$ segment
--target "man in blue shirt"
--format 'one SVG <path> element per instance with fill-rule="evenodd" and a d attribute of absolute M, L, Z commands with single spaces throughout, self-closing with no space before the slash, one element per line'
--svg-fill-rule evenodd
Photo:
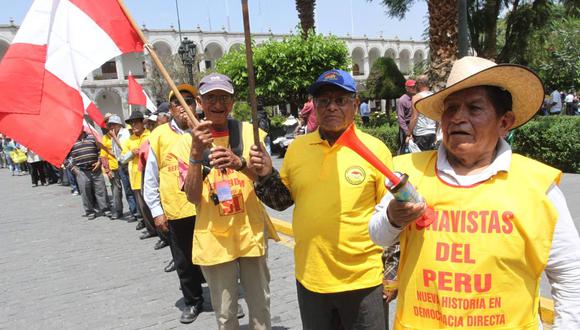
<path fill-rule="evenodd" d="M 363 99 L 363 100 L 359 107 L 359 113 L 361 117 L 363 124 L 363 126 L 368 126 L 370 119 L 370 113 L 371 113 L 368 105 L 368 101 L 365 99 Z"/>

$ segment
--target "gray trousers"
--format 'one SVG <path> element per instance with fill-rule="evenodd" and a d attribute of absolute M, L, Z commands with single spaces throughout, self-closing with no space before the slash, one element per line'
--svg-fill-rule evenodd
<path fill-rule="evenodd" d="M 100 169 L 94 172 L 82 170 L 77 171 L 76 175 L 77 181 L 81 194 L 83 205 L 87 214 L 102 212 L 108 211 L 109 208 L 107 202 L 107 193 L 104 178 Z"/>
<path fill-rule="evenodd" d="M 123 194 L 121 176 L 119 172 L 121 170 L 111 170 L 112 176 L 110 179 L 112 193 L 113 205 L 113 211 L 112 209 L 113 214 L 117 215 L 122 218 L 123 214 L 123 204 L 122 200 L 123 198 Z"/>

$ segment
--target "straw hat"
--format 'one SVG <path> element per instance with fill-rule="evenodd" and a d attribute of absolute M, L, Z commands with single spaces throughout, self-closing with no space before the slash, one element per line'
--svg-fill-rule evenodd
<path fill-rule="evenodd" d="M 467 88 L 486 85 L 499 87 L 511 93 L 512 99 L 512 110 L 515 116 L 513 128 L 523 125 L 535 115 L 542 105 L 544 98 L 544 89 L 540 78 L 531 70 L 523 66 L 512 64 L 497 64 L 487 59 L 470 56 L 466 56 L 455 62 L 448 78 L 446 88 L 418 101 L 415 105 L 417 110 L 433 120 L 440 121 L 444 108 L 444 100 L 451 94 Z"/>

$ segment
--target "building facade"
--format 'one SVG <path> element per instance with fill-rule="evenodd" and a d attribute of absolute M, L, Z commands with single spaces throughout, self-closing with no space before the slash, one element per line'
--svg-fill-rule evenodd
<path fill-rule="evenodd" d="M 109 112 L 117 114 L 124 118 L 129 116 L 130 109 L 127 103 L 127 77 L 130 72 L 144 88 L 148 91 L 148 69 L 151 65 L 149 57 L 142 53 L 130 53 L 112 59 L 90 74 L 85 80 L 82 90 L 93 100 L 103 113 Z M 352 65 L 351 72 L 356 80 L 365 80 L 368 76 L 371 67 L 377 59 L 384 56 L 393 58 L 402 73 L 409 73 L 413 67 L 428 59 L 428 44 L 424 41 L 386 39 L 381 36 L 376 38 L 348 36 L 337 37 L 345 41 L 352 59 Z M 203 31 L 198 27 L 197 29 L 182 31 L 181 38 L 186 37 L 194 42 L 197 48 L 199 61 L 197 70 L 202 71 L 214 67 L 217 60 L 231 50 L 238 49 L 244 44 L 244 36 L 242 32 L 212 31 Z M 143 25 L 143 31 L 150 43 L 156 50 L 160 56 L 176 55 L 181 42 L 179 33 L 172 27 L 168 29 L 148 29 Z M 12 23 L 0 25 L 0 61 L 6 52 L 19 27 Z M 290 34 L 257 33 L 252 35 L 257 45 L 269 39 L 281 40 Z"/>

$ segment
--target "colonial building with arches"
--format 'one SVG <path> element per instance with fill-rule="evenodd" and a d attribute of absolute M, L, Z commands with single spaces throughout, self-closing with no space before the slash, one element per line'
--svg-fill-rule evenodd
<path fill-rule="evenodd" d="M 148 90 L 148 68 L 151 64 L 149 57 L 141 53 L 130 53 L 112 59 L 90 74 L 84 81 L 83 90 L 97 105 L 104 113 L 109 112 L 118 114 L 123 118 L 128 117 L 130 109 L 127 103 L 127 79 L 129 72 Z M 352 59 L 351 73 L 358 82 L 367 79 L 371 67 L 378 58 L 385 56 L 392 58 L 403 73 L 410 73 L 415 65 L 419 65 L 428 58 L 428 46 L 425 41 L 401 40 L 397 38 L 385 39 L 382 35 L 376 38 L 364 36 L 360 37 L 347 35 L 337 37 L 345 41 Z M 199 53 L 198 57 L 199 61 L 197 70 L 202 71 L 215 67 L 216 61 L 231 50 L 240 48 L 244 42 L 244 35 L 240 32 L 229 32 L 224 29 L 220 31 L 202 31 L 198 26 L 195 30 L 182 30 L 181 37 L 186 37 L 194 42 Z M 154 47 L 160 56 L 177 54 L 181 42 L 179 33 L 172 26 L 168 29 L 149 29 L 143 26 L 143 31 L 149 41 Z M 0 61 L 6 52 L 18 29 L 14 22 L 7 24 L 0 24 Z M 275 34 L 271 33 L 253 33 L 254 41 L 258 44 L 270 39 L 281 40 L 291 34 Z"/>

